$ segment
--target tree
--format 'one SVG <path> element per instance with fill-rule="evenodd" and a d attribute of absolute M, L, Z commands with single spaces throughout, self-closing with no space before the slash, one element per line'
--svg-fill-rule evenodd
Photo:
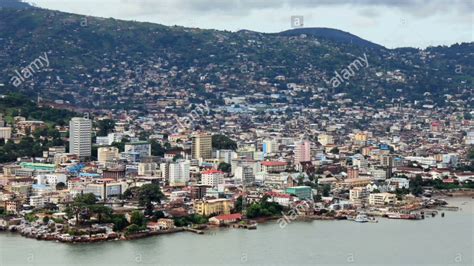
<path fill-rule="evenodd" d="M 92 205 L 96 203 L 97 201 L 97 200 L 96 196 L 92 193 L 85 193 L 87 194 L 78 195 L 74 200 L 75 203 L 81 203 L 87 205 Z"/>
<path fill-rule="evenodd" d="M 58 182 L 56 185 L 56 190 L 61 190 L 65 189 L 66 185 L 62 182 Z"/>
<path fill-rule="evenodd" d="M 113 132 L 113 130 L 115 127 L 115 121 L 114 121 L 110 119 L 106 119 L 102 120 L 99 120 L 97 123 L 98 132 L 97 133 L 98 136 L 105 136 L 109 133 Z"/>
<path fill-rule="evenodd" d="M 221 149 L 236 150 L 237 148 L 237 143 L 226 136 L 217 134 L 212 136 L 212 147 L 216 149 Z"/>
<path fill-rule="evenodd" d="M 235 204 L 233 212 L 235 213 L 239 213 L 242 212 L 243 208 L 243 197 L 241 196 L 239 196 L 236 201 Z"/>
<path fill-rule="evenodd" d="M 422 184 L 423 184 L 423 180 L 421 175 L 416 175 L 415 179 L 411 181 L 409 187 L 410 187 L 410 191 L 413 195 L 418 196 L 423 193 Z"/>
<path fill-rule="evenodd" d="M 151 140 L 150 142 L 151 146 L 151 154 L 154 156 L 164 156 L 166 150 L 159 142 L 155 140 Z"/>
<path fill-rule="evenodd" d="M 159 185 L 157 184 L 145 184 L 139 188 L 138 194 L 138 198 L 140 206 L 145 206 L 150 203 L 155 202 L 160 203 L 162 198 L 164 198 L 164 194 L 162 193 Z"/>
<path fill-rule="evenodd" d="M 98 221 L 98 223 L 101 223 L 104 216 L 109 217 L 112 215 L 113 211 L 110 207 L 102 205 L 92 205 L 90 208 L 93 213 L 97 215 Z"/>
<path fill-rule="evenodd" d="M 77 225 L 81 223 L 80 217 L 80 214 L 84 214 L 90 210 L 93 205 L 97 202 L 97 199 L 94 194 L 90 193 L 86 193 L 88 194 L 79 195 L 75 197 L 73 203 L 66 210 L 69 216 L 74 215 L 75 215 Z"/>
<path fill-rule="evenodd" d="M 126 235 L 133 234 L 138 232 L 143 229 L 143 228 L 135 224 L 131 224 L 131 225 L 127 227 L 127 230 Z"/>
<path fill-rule="evenodd" d="M 131 224 L 135 224 L 136 225 L 141 226 L 145 225 L 145 218 L 143 214 L 141 212 L 137 211 L 133 211 L 131 215 L 131 219 L 130 220 Z"/>
<path fill-rule="evenodd" d="M 328 197 L 331 189 L 331 186 L 327 184 L 325 184 L 324 186 L 323 184 L 322 192 L 322 196 L 324 197 Z"/>
<path fill-rule="evenodd" d="M 226 173 L 230 173 L 231 171 L 231 164 L 225 163 L 226 162 L 221 162 L 218 166 L 218 170 L 219 170 Z"/>
<path fill-rule="evenodd" d="M 123 214 L 118 214 L 116 215 L 112 215 L 112 219 L 111 220 L 114 225 L 114 226 L 113 230 L 117 232 L 121 231 L 129 225 L 128 221 L 127 220 Z"/>

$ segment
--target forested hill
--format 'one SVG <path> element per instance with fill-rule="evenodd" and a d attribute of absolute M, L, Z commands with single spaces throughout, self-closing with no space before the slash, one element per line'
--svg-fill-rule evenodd
<path fill-rule="evenodd" d="M 210 104 L 223 104 L 223 97 L 246 95 L 248 102 L 266 103 L 270 102 L 293 103 L 297 102 L 309 107 L 324 105 L 335 95 L 341 95 L 355 104 L 380 106 L 395 102 L 458 106 L 473 103 L 471 99 L 474 73 L 474 43 L 468 43 L 434 47 L 423 50 L 410 48 L 388 49 L 348 33 L 332 29 L 300 29 L 274 34 L 268 34 L 249 31 L 234 32 L 178 27 L 170 27 L 157 24 L 89 17 L 36 8 L 26 9 L 2 8 L 0 12 L 0 66 L 0 92 L 14 91 L 36 96 L 39 92 L 43 98 L 53 100 L 60 99 L 81 107 L 147 109 L 159 100 L 179 98 L 193 102 L 208 100 Z M 50 64 L 43 64 L 19 84 L 17 73 L 43 55 L 47 56 Z M 362 64 L 348 77 L 335 84 L 331 81 L 352 63 L 366 57 L 368 65 Z"/>

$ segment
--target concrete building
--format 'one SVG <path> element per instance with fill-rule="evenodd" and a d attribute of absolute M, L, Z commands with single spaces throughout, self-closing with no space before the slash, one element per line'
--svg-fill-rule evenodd
<path fill-rule="evenodd" d="M 212 136 L 209 134 L 199 134 L 192 137 L 192 149 L 191 147 L 192 154 L 192 158 L 195 159 L 211 159 L 212 157 Z"/>
<path fill-rule="evenodd" d="M 224 184 L 224 172 L 217 170 L 213 170 L 210 170 L 202 172 L 201 180 L 201 184 L 210 186 L 215 187 L 220 184 Z"/>
<path fill-rule="evenodd" d="M 119 149 L 116 147 L 99 147 L 98 150 L 98 161 L 103 164 L 107 163 L 106 162 L 115 160 L 119 159 Z"/>
<path fill-rule="evenodd" d="M 125 144 L 124 152 L 126 153 L 133 154 L 138 154 L 140 158 L 148 156 L 151 156 L 151 144 L 147 142 L 141 141 L 139 142 L 134 142 Z"/>
<path fill-rule="evenodd" d="M 305 140 L 294 143 L 296 144 L 295 145 L 295 165 L 297 165 L 302 162 L 306 162 L 311 161 L 311 155 L 310 151 L 311 147 L 311 143 L 309 141 Z"/>
<path fill-rule="evenodd" d="M 236 158 L 238 154 L 231 150 L 217 150 L 216 155 L 217 159 L 221 162 L 225 162 L 226 163 L 231 164 L 232 159 Z"/>
<path fill-rule="evenodd" d="M 92 124 L 91 120 L 86 117 L 75 117 L 70 120 L 69 127 L 70 134 L 69 139 L 69 152 L 76 155 L 80 158 L 91 157 L 91 142 Z"/>
<path fill-rule="evenodd" d="M 4 139 L 6 141 L 10 139 L 11 139 L 12 129 L 11 127 L 0 127 L 0 139 Z"/>
<path fill-rule="evenodd" d="M 352 189 L 350 189 L 349 194 L 349 198 L 352 203 L 357 204 L 361 204 L 365 203 L 369 194 L 365 187 L 356 187 Z"/>
<path fill-rule="evenodd" d="M 302 200 L 307 199 L 313 200 L 313 195 L 312 188 L 308 186 L 297 186 L 295 187 L 288 187 L 285 191 L 285 193 L 292 195 L 294 195 L 300 199 Z"/>
<path fill-rule="evenodd" d="M 188 161 L 177 161 L 179 162 L 171 163 L 169 165 L 169 185 L 172 186 L 185 186 L 188 181 L 189 181 L 190 177 L 190 162 Z"/>
<path fill-rule="evenodd" d="M 380 206 L 394 204 L 396 201 L 396 196 L 395 194 L 387 193 L 371 193 L 369 197 L 369 205 Z"/>
<path fill-rule="evenodd" d="M 327 145 L 334 144 L 334 137 L 332 135 L 324 134 L 320 134 L 318 137 L 318 141 L 321 145 L 325 146 Z"/>
<path fill-rule="evenodd" d="M 194 209 L 195 213 L 200 215 L 207 216 L 213 215 L 230 214 L 231 211 L 234 206 L 233 201 L 229 199 L 215 199 L 213 200 L 198 200 L 194 202 Z"/>
<path fill-rule="evenodd" d="M 276 141 L 272 139 L 265 139 L 262 144 L 262 148 L 264 155 L 267 155 L 272 153 L 276 153 L 278 150 L 278 145 Z"/>
<path fill-rule="evenodd" d="M 234 178 L 238 181 L 243 184 L 250 184 L 254 182 L 255 182 L 255 175 L 252 168 L 247 166 L 238 166 L 235 172 Z"/>

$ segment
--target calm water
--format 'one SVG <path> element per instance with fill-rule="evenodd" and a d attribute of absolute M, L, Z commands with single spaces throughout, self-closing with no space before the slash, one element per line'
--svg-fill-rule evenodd
<path fill-rule="evenodd" d="M 446 217 L 428 218 L 422 221 L 407 221 L 380 219 L 378 224 L 369 223 L 361 224 L 348 221 L 329 221 L 295 222 L 282 229 L 275 223 L 260 225 L 258 229 L 253 231 L 230 229 L 217 230 L 205 235 L 198 235 L 190 233 L 181 233 L 131 241 L 120 241 L 92 244 L 64 244 L 28 239 L 7 233 L 0 233 L 0 266 L 15 265 L 188 265 L 192 264 L 211 265 L 221 264 L 232 265 L 405 265 L 473 265 L 474 243 L 474 199 L 453 199 L 452 205 L 460 206 L 463 210 L 456 212 L 445 211 Z"/>

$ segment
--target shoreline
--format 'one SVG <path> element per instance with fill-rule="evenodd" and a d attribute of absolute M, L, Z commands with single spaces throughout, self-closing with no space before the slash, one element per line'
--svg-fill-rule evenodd
<path fill-rule="evenodd" d="M 60 234 L 45 235 L 33 235 L 30 233 L 24 233 L 17 230 L 19 229 L 10 230 L 8 227 L 0 228 L 0 233 L 8 233 L 31 239 L 34 239 L 42 241 L 53 241 L 58 243 L 75 244 L 98 243 L 103 243 L 111 241 L 128 241 L 162 235 L 184 232 L 189 232 L 199 234 L 205 234 L 208 232 L 218 228 L 230 228 L 252 230 L 257 229 L 257 224 L 268 224 L 275 220 L 278 225 L 278 220 L 286 218 L 283 216 L 273 216 L 271 217 L 262 217 L 253 219 L 256 223 L 253 225 L 240 225 L 239 223 L 235 223 L 223 225 L 213 225 L 209 224 L 203 225 L 197 228 L 179 227 L 166 230 L 142 232 L 126 236 L 122 233 L 99 234 L 86 237 L 82 236 L 69 236 L 66 238 L 62 238 Z M 290 222 L 330 221 L 349 220 L 346 216 L 336 216 L 313 215 L 309 216 L 298 216 Z M 435 197 L 442 196 L 447 196 L 451 199 L 458 199 L 462 198 L 469 199 L 473 199 L 474 191 L 470 190 L 468 191 L 456 191 L 450 194 L 442 193 L 437 193 Z M 428 213 L 435 210 L 440 212 L 447 211 L 458 211 L 462 209 L 458 206 L 449 206 L 438 206 L 434 208 L 425 208 L 417 210 L 422 212 L 424 211 Z M 395 219 L 382 215 L 373 215 L 383 219 Z M 423 220 L 421 219 L 402 219 L 405 220 Z"/>

